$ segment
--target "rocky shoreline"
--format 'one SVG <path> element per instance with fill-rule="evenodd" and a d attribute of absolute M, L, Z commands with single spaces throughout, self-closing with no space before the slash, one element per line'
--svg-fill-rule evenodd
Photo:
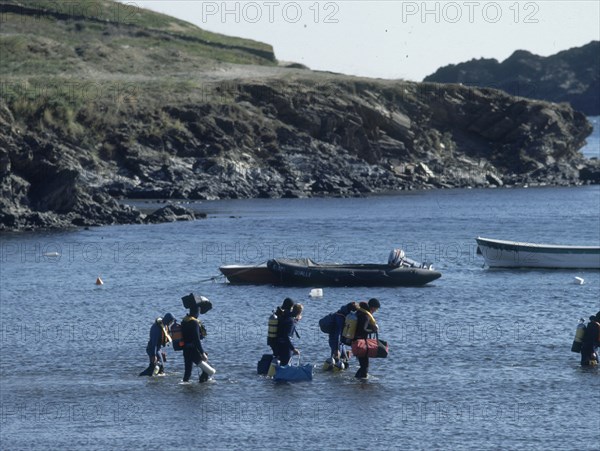
<path fill-rule="evenodd" d="M 513 97 L 496 90 L 443 85 L 357 79 L 348 77 L 315 74 L 276 79 L 238 80 L 228 92 L 203 102 L 179 102 L 121 117 L 117 129 L 103 129 L 85 144 L 75 141 L 55 130 L 24 129 L 7 105 L 0 107 L 0 230 L 26 230 L 194 219 L 194 213 L 178 205 L 149 216 L 118 201 L 126 198 L 210 200 L 228 198 L 260 198 L 330 196 L 359 196 L 375 193 L 417 189 L 552 185 L 574 185 L 599 182 L 598 162 L 584 159 L 579 151 L 592 129 L 585 116 L 568 106 Z"/>
<path fill-rule="evenodd" d="M 0 0 L 2 52 L 0 95 L 0 231 L 11 231 L 191 220 L 197 216 L 176 201 L 234 198 L 261 198 L 330 196 L 345 197 L 406 190 L 600 183 L 599 161 L 586 160 L 579 151 L 593 129 L 584 115 L 567 105 L 514 97 L 499 90 L 464 86 L 368 79 L 314 71 L 297 64 L 278 64 L 271 45 L 208 32 L 184 21 L 129 5 L 123 18 L 123 4 L 107 0 L 97 0 L 98 8 L 66 10 L 54 2 L 31 3 L 18 0 Z M 126 204 L 126 199 L 165 199 L 176 203 L 148 214 Z"/>

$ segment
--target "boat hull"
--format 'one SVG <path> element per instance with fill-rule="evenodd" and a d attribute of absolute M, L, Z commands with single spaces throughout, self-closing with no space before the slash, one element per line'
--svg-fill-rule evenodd
<path fill-rule="evenodd" d="M 537 268 L 560 269 L 600 269 L 600 247 L 586 246 L 564 246 L 514 242 L 510 241 L 496 240 L 478 237 L 476 240 L 478 244 L 478 250 L 482 255 L 487 265 L 492 268 Z"/>
<path fill-rule="evenodd" d="M 367 287 L 380 286 L 421 286 L 441 277 L 441 273 L 430 269 L 418 268 L 395 268 L 388 265 L 370 264 L 317 264 L 307 259 L 291 260 L 271 260 L 266 264 L 276 276 L 278 285 L 295 286 L 363 286 Z"/>
<path fill-rule="evenodd" d="M 264 264 L 255 266 L 233 265 L 222 266 L 219 269 L 223 275 L 227 278 L 230 283 L 239 285 L 248 284 L 274 284 L 278 281 L 275 275 L 267 266 L 265 262 Z"/>

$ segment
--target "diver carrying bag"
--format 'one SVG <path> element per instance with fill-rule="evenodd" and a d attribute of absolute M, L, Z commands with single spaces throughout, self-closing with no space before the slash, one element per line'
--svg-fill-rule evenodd
<path fill-rule="evenodd" d="M 357 339 L 352 342 L 352 353 L 357 357 L 384 358 L 388 357 L 389 350 L 388 343 L 384 341 L 377 338 L 373 339 L 366 339 Z"/>

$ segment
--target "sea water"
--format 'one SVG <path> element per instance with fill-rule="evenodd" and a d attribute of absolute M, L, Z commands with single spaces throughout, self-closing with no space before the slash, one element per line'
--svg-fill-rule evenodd
<path fill-rule="evenodd" d="M 581 187 L 419 191 L 355 199 L 314 199 L 240 200 L 194 203 L 189 206 L 208 215 L 204 220 L 168 224 L 103 227 L 50 233 L 3 234 L 1 238 L 0 315 L 2 346 L 0 362 L 0 449 L 57 449 L 74 450 L 113 449 L 597 449 L 600 415 L 597 398 L 600 386 L 600 371 L 579 366 L 579 355 L 569 351 L 578 321 L 600 310 L 600 272 L 588 270 L 490 270 L 476 252 L 475 237 L 564 244 L 600 245 L 600 186 Z M 444 276 L 422 288 L 360 288 L 231 286 L 218 277 L 220 264 L 256 264 L 274 257 L 310 257 L 317 261 L 352 262 L 386 262 L 390 250 L 401 246 L 410 258 L 431 262 Z M 185 313 L 180 297 L 192 292 L 209 297 L 215 307 L 201 318 L 209 334 L 203 343 L 216 373 L 212 381 L 199 385 L 196 371 L 189 384 L 182 384 L 183 356 L 169 348 L 165 377 L 137 377 L 149 364 L 145 352 L 151 322 L 169 311 L 181 320 Z M 348 302 L 378 297 L 383 307 L 375 314 L 391 352 L 387 359 L 371 359 L 368 381 L 355 380 L 356 360 L 345 373 L 324 373 L 320 369 L 329 352 L 327 338 L 318 328 L 318 319 Z M 279 384 L 256 374 L 256 363 L 267 348 L 267 321 L 272 310 L 288 296 L 305 305 L 295 344 L 301 351 L 301 362 L 317 365 L 312 383 Z M 323 288 L 323 297 L 309 297 L 311 288 Z M 97 276 L 105 283 L 95 286 Z"/>

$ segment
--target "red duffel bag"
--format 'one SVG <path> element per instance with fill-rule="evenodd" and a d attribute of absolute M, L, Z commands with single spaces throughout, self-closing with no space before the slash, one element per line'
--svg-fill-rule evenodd
<path fill-rule="evenodd" d="M 384 358 L 388 357 L 388 352 L 389 350 L 387 342 L 376 338 L 374 339 L 357 339 L 352 342 L 352 353 L 357 357 Z"/>

